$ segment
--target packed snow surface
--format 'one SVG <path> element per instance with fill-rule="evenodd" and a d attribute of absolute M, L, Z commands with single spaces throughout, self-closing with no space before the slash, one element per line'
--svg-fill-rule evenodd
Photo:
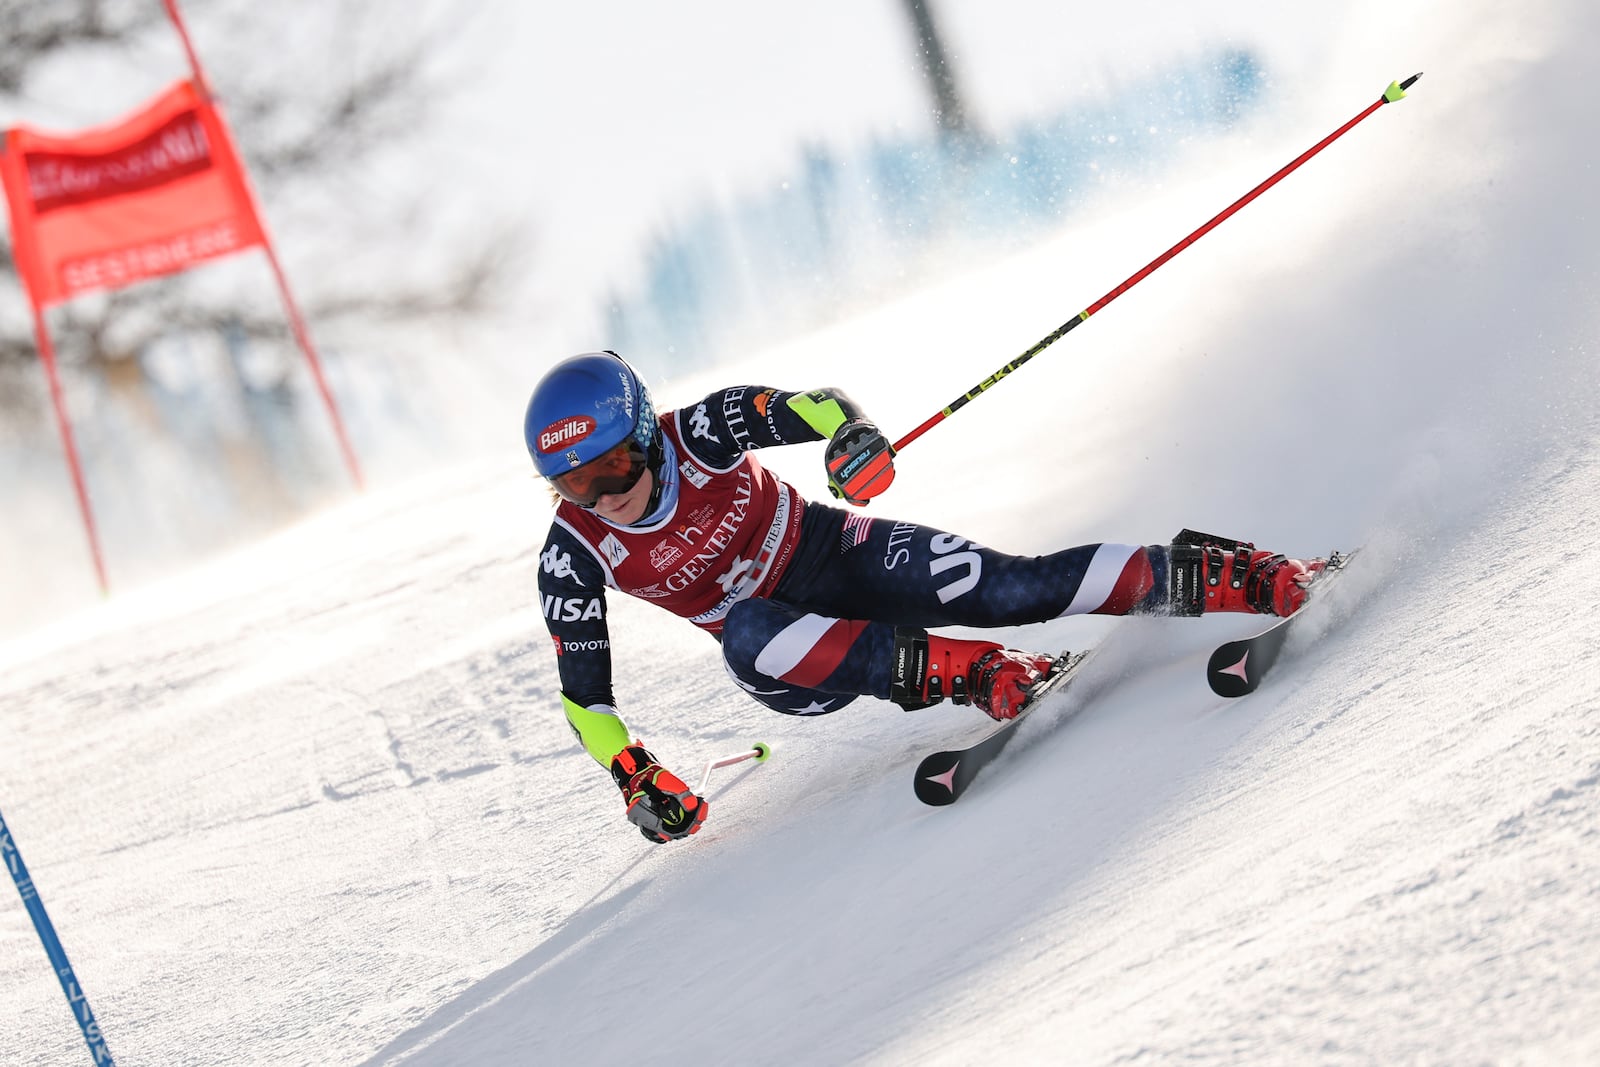
<path fill-rule="evenodd" d="M 1003 633 L 1035 650 L 1102 646 L 1078 683 L 1046 705 L 958 806 L 931 810 L 912 798 L 911 773 L 922 754 L 979 736 L 987 722 L 969 707 L 906 713 L 871 699 L 816 720 L 774 716 L 727 682 L 712 640 L 647 605 L 611 598 L 619 703 L 633 730 L 685 777 L 759 739 L 776 754 L 713 775 L 707 828 L 691 841 L 652 848 L 625 821 L 616 789 L 567 732 L 533 580 L 550 505 L 519 453 L 517 398 L 508 398 L 506 455 L 356 500 L 243 552 L 0 646 L 0 802 L 115 1054 L 125 1064 L 984 1063 L 1600 1063 L 1600 567 L 1600 440 L 1597 435 L 1596 107 L 1588 77 L 1600 18 L 1587 5 L 1548 3 L 1504 11 L 1496 5 L 1354 5 L 1387 43 L 1356 48 L 1337 35 L 1265 125 L 1199 144 L 1160 186 L 1116 191 L 1056 239 L 703 379 L 654 382 L 657 401 L 680 404 L 731 381 L 847 387 L 894 436 L 920 422 L 1417 68 L 1428 75 L 1289 179 L 898 457 L 899 480 L 871 514 L 915 518 L 1018 552 L 1100 540 L 1157 543 L 1187 525 L 1299 555 L 1365 546 L 1262 691 L 1227 703 L 1204 685 L 1205 654 L 1249 621 L 1068 619 Z M 72 1065 L 88 1056 L 24 911 L 0 902 L 0 1063 Z M 762 454 L 809 495 L 822 495 L 819 447 Z"/>

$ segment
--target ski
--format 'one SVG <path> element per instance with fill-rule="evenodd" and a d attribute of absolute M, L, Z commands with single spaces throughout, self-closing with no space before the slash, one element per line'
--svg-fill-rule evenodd
<path fill-rule="evenodd" d="M 983 768 L 999 754 L 1015 735 L 1018 726 L 1040 703 L 1043 697 L 1062 688 L 1074 678 L 1090 652 L 1064 653 L 1055 658 L 1048 676 L 1030 692 L 1030 699 L 1015 718 L 1003 722 L 977 742 L 965 748 L 936 752 L 922 760 L 915 773 L 914 786 L 916 797 L 926 804 L 936 806 L 952 804 L 962 795 Z"/>
<path fill-rule="evenodd" d="M 1244 696 L 1254 691 L 1280 657 L 1293 623 L 1305 615 L 1303 607 L 1292 615 L 1277 621 L 1266 629 L 1252 636 L 1223 644 L 1212 653 L 1207 663 L 1207 679 L 1213 691 L 1221 696 L 1231 698 Z M 1328 566 L 1311 584 L 1312 594 L 1343 569 L 1354 555 L 1335 552 L 1329 557 Z"/>

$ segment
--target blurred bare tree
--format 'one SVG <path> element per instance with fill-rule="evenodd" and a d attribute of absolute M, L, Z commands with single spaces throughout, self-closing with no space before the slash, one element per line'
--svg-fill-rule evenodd
<path fill-rule="evenodd" d="M 515 219 L 448 233 L 435 208 L 449 213 L 453 205 L 428 199 L 415 175 L 418 142 L 453 85 L 438 55 L 449 50 L 458 19 L 407 6 L 405 17 L 376 0 L 337 0 L 324 4 L 255 5 L 246 0 L 189 0 L 185 4 L 212 87 L 220 98 L 314 334 L 395 330 L 424 322 L 457 321 L 498 307 L 526 236 Z M 0 126 L 23 122 L 57 130 L 42 114 L 94 114 L 87 126 L 115 119 L 187 72 L 160 0 L 0 0 Z M 103 370 L 109 381 L 130 376 L 118 368 L 162 336 L 204 333 L 283 345 L 289 333 L 282 308 L 262 273 L 229 284 L 208 269 L 77 300 L 50 312 L 62 364 Z M 19 391 L 4 380 L 36 357 L 35 342 L 7 241 L 0 241 L 0 373 L 0 406 L 15 406 Z M 102 73 L 109 60 L 172 74 L 133 94 Z M 61 73 L 89 71 L 81 80 Z"/>
<path fill-rule="evenodd" d="M 960 85 L 956 69 L 947 50 L 932 7 L 927 0 L 902 0 L 902 7 L 911 24 L 920 64 L 929 90 L 932 95 L 935 115 L 938 121 L 941 138 L 948 144 L 958 148 L 970 147 L 980 136 L 978 125 Z"/>

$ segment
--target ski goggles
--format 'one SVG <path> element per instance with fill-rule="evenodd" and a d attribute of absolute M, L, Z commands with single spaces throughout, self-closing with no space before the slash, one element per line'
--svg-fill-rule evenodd
<path fill-rule="evenodd" d="M 591 509 L 596 506 L 601 496 L 627 493 L 639 482 L 648 464 L 646 450 L 631 436 L 595 459 L 578 467 L 549 479 L 550 483 L 563 498 L 582 508 Z"/>

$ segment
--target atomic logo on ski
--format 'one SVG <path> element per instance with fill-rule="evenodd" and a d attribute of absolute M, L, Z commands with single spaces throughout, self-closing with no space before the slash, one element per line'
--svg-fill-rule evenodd
<path fill-rule="evenodd" d="M 940 774 L 927 776 L 925 780 L 941 785 L 952 793 L 955 792 L 954 778 L 961 763 L 958 762 L 950 767 L 948 771 Z"/>
<path fill-rule="evenodd" d="M 1249 651 L 1247 650 L 1233 666 L 1218 668 L 1217 673 L 1236 676 L 1243 681 L 1248 682 L 1248 675 L 1246 669 L 1246 665 L 1249 658 Z"/>

